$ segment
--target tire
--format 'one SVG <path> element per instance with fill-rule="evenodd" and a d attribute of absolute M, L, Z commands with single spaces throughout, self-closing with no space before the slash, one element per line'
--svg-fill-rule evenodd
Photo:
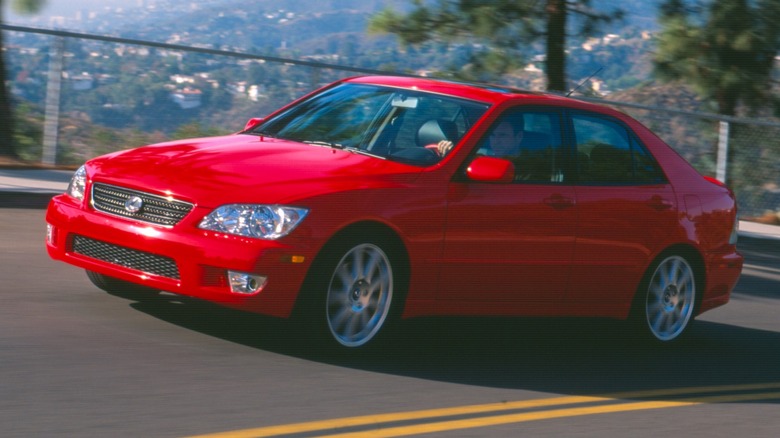
<path fill-rule="evenodd" d="M 637 298 L 637 309 L 635 317 L 637 323 L 644 336 L 654 341 L 664 343 L 677 340 L 687 331 L 694 319 L 697 296 L 697 283 L 696 272 L 687 259 L 679 255 L 671 255 L 663 258 L 651 266 L 640 288 Z"/>
<path fill-rule="evenodd" d="M 86 273 L 90 281 L 98 288 L 111 294 L 125 298 L 139 301 L 153 299 L 159 295 L 159 291 L 155 289 L 133 283 L 118 279 L 95 272 L 87 270 Z"/>
<path fill-rule="evenodd" d="M 303 323 L 316 321 L 314 338 L 326 338 L 327 344 L 343 349 L 363 349 L 378 344 L 377 338 L 387 338 L 388 327 L 397 319 L 402 300 L 401 286 L 398 280 L 398 275 L 401 269 L 397 259 L 384 249 L 387 245 L 379 242 L 361 241 L 352 239 L 335 245 L 322 255 L 323 262 L 313 275 L 312 292 L 316 294 L 307 306 L 306 319 Z M 311 324 L 307 324 L 307 331 L 311 330 Z"/>

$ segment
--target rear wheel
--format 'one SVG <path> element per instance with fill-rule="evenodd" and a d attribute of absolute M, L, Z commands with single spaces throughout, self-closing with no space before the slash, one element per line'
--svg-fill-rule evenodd
<path fill-rule="evenodd" d="M 158 290 L 108 276 L 92 271 L 87 270 L 86 273 L 91 282 L 97 287 L 113 295 L 135 300 L 146 300 L 154 298 L 159 294 Z"/>
<path fill-rule="evenodd" d="M 651 268 L 650 274 L 640 288 L 638 299 L 639 306 L 636 317 L 641 329 L 653 339 L 663 342 L 668 342 L 679 338 L 692 323 L 697 296 L 697 287 L 696 274 L 690 263 L 683 257 L 679 255 L 672 255 L 662 259 Z"/>

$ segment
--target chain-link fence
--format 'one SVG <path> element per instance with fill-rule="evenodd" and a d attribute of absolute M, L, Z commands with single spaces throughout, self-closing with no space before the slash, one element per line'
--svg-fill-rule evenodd
<path fill-rule="evenodd" d="M 260 116 L 315 88 L 345 76 L 382 72 L 368 68 L 339 65 L 350 61 L 324 55 L 302 59 L 289 59 L 255 55 L 209 47 L 191 47 L 118 38 L 0 25 L 6 32 L 6 54 L 11 90 L 21 104 L 17 105 L 20 152 L 24 158 L 50 164 L 75 165 L 100 154 L 174 138 L 237 132 L 249 117 Z M 674 109 L 591 99 L 587 99 L 616 107 L 641 121 L 703 173 L 726 181 L 737 193 L 742 217 L 753 217 L 780 210 L 780 124 L 680 111 Z"/>
<path fill-rule="evenodd" d="M 780 134 L 780 124 L 757 120 L 743 119 L 682 111 L 666 108 L 623 103 L 601 101 L 624 111 L 644 124 L 671 146 L 704 175 L 713 176 L 726 183 L 736 191 L 742 217 L 760 217 L 770 212 L 776 215 L 780 210 Z"/>

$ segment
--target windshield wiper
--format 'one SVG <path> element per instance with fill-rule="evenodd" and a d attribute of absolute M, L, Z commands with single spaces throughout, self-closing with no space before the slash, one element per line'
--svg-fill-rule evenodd
<path fill-rule="evenodd" d="M 302 142 L 307 144 L 311 144 L 313 145 L 330 147 L 338 149 L 345 149 L 345 146 L 341 144 L 331 142 L 323 141 L 319 141 L 303 140 Z"/>
<path fill-rule="evenodd" d="M 386 159 L 386 157 L 379 155 L 376 154 L 360 148 L 351 146 L 344 146 L 343 149 L 350 152 L 359 154 L 376 158 L 382 159 Z"/>
<path fill-rule="evenodd" d="M 344 145 L 342 144 L 324 141 L 318 141 L 304 140 L 303 143 L 334 148 L 344 150 L 350 152 L 382 159 L 386 159 L 386 157 L 372 153 L 363 149 L 357 147 Z"/>

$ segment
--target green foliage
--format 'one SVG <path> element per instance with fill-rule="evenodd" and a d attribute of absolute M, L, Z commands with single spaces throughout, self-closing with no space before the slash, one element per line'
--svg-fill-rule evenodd
<path fill-rule="evenodd" d="M 433 43 L 463 43 L 472 45 L 472 51 L 466 63 L 454 68 L 450 73 L 457 77 L 492 81 L 523 66 L 524 55 L 532 45 L 544 37 L 547 47 L 547 65 L 548 87 L 554 90 L 565 91 L 565 41 L 567 33 L 566 17 L 570 14 L 578 15 L 579 30 L 572 33 L 579 35 L 589 35 L 595 32 L 600 24 L 621 18 L 622 14 L 620 10 L 607 13 L 594 11 L 589 0 L 495 0 L 489 1 L 467 0 L 438 0 L 434 1 L 412 0 L 413 8 L 409 13 L 403 14 L 388 8 L 375 15 L 369 25 L 369 32 L 395 34 L 404 45 L 421 45 Z"/>
<path fill-rule="evenodd" d="M 407 14 L 401 14 L 390 8 L 383 10 L 372 18 L 369 25 L 369 32 L 395 34 L 405 46 L 413 45 L 466 43 L 472 46 L 467 62 L 459 67 L 453 67 L 452 74 L 459 78 L 493 80 L 504 74 L 519 67 L 522 63 L 524 46 L 531 43 L 538 33 L 533 9 L 536 5 L 537 1 L 497 1 L 485 2 L 464 0 L 460 1 L 437 0 L 435 3 L 413 0 L 414 9 Z"/>
<path fill-rule="evenodd" d="M 769 97 L 771 75 L 774 65 L 774 58 L 780 48 L 780 23 L 777 19 L 780 14 L 780 0 L 768 0 L 753 2 L 746 0 L 713 0 L 706 8 L 696 9 L 689 7 L 684 0 L 666 0 L 661 9 L 660 23 L 663 29 L 658 39 L 658 49 L 654 60 L 656 74 L 663 80 L 683 80 L 691 84 L 704 96 L 717 102 L 720 114 L 735 115 L 739 103 L 752 106 L 766 102 Z"/>
<path fill-rule="evenodd" d="M 3 33 L 0 31 L 0 156 L 15 158 L 20 157 L 20 153 L 16 149 L 15 145 L 17 137 L 17 130 L 15 126 L 14 114 L 12 109 L 10 92 L 6 86 L 6 79 L 7 69 L 5 61 L 5 44 L 3 40 Z M 31 13 L 37 11 L 45 2 L 45 0 L 12 0 L 12 7 L 16 10 L 23 13 Z M 4 2 L 0 0 L 0 22 L 4 22 L 3 18 Z"/>
<path fill-rule="evenodd" d="M 25 14 L 30 14 L 34 13 L 38 11 L 46 4 L 47 0 L 12 0 L 11 5 L 14 11 Z"/>
<path fill-rule="evenodd" d="M 213 127 L 203 127 L 199 122 L 193 122 L 179 127 L 171 136 L 175 139 L 197 138 L 221 135 L 227 134 L 228 133 Z"/>
<path fill-rule="evenodd" d="M 31 105 L 23 103 L 15 108 L 14 140 L 18 157 L 27 161 L 40 161 L 42 153 L 43 123 L 43 116 Z"/>

